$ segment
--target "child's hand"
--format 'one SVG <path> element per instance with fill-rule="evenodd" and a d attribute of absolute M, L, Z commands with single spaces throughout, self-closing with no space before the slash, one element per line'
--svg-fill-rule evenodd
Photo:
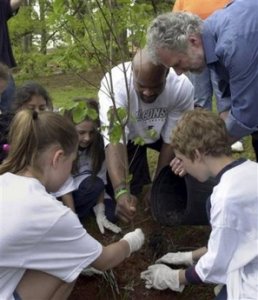
<path fill-rule="evenodd" d="M 182 161 L 176 157 L 170 162 L 170 164 L 171 170 L 177 175 L 181 177 L 183 177 L 187 173 L 184 168 Z"/>
<path fill-rule="evenodd" d="M 193 265 L 193 261 L 192 252 L 188 251 L 189 252 L 184 252 L 168 253 L 157 260 L 155 263 L 164 263 L 176 265 L 180 265 L 182 264 L 188 266 Z"/>
<path fill-rule="evenodd" d="M 142 246 L 144 243 L 145 238 L 144 234 L 141 229 L 137 228 L 132 232 L 127 233 L 122 239 L 122 240 L 126 240 L 128 242 L 130 250 L 130 252 L 129 256 L 130 256 L 132 252 L 138 251 Z"/>
<path fill-rule="evenodd" d="M 141 273 L 141 277 L 145 282 L 145 287 L 148 289 L 152 288 L 160 290 L 170 289 L 177 292 L 182 292 L 184 288 L 184 285 L 181 285 L 179 281 L 179 270 L 174 270 L 165 265 L 161 264 L 156 264 L 148 267 L 148 269 L 142 272 Z"/>
<path fill-rule="evenodd" d="M 121 232 L 122 229 L 116 225 L 107 220 L 107 219 L 105 215 L 105 208 L 103 203 L 98 203 L 93 209 L 94 212 L 96 216 L 96 221 L 98 225 L 99 229 L 102 234 L 104 234 L 105 230 L 105 228 L 115 233 L 117 233 Z"/>

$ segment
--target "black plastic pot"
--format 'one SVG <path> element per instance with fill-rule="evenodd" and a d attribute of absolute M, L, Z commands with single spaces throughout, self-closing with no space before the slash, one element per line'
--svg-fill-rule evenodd
<path fill-rule="evenodd" d="M 162 225 L 172 226 L 177 225 L 205 225 L 209 224 L 206 209 L 206 203 L 207 199 L 211 194 L 216 181 L 213 180 L 209 180 L 203 183 L 196 180 L 196 179 L 189 175 L 184 176 L 183 178 L 175 175 L 171 170 L 169 166 L 165 166 L 161 171 L 158 177 L 153 183 L 151 197 L 151 210 L 153 218 Z"/>

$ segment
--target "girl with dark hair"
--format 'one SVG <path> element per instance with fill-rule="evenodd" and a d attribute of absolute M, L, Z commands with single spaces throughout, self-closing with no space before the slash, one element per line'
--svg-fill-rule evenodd
<path fill-rule="evenodd" d="M 87 113 L 83 120 L 79 122 L 76 122 L 73 117 L 74 111 L 73 109 L 64 114 L 75 123 L 75 127 L 79 137 L 78 156 L 74 168 L 72 176 L 68 179 L 62 188 L 54 195 L 60 197 L 63 202 L 77 213 L 78 216 L 81 221 L 86 217 L 90 215 L 93 211 L 96 216 L 96 220 L 101 233 L 104 233 L 105 228 L 117 233 L 121 231 L 121 228 L 112 223 L 117 221 L 115 214 L 116 201 L 105 192 L 106 176 L 106 172 L 104 146 L 103 138 L 100 132 L 100 122 L 98 116 L 98 104 L 95 99 L 77 98 L 75 102 L 82 102 L 86 107 Z"/>
<path fill-rule="evenodd" d="M 14 96 L 13 107 L 12 107 L 15 112 L 22 109 L 26 108 L 38 111 L 53 110 L 52 100 L 48 92 L 43 86 L 38 83 L 34 81 L 29 81 L 24 84 L 16 89 Z"/>
<path fill-rule="evenodd" d="M 17 112 L 23 109 L 29 109 L 37 111 L 53 110 L 52 100 L 47 91 L 43 86 L 33 81 L 29 81 L 16 89 L 13 101 L 13 106 L 11 112 L 5 112 L 2 114 L 0 114 L 0 164 L 6 156 L 9 148 L 8 145 L 7 136 L 9 129 L 10 124 L 16 112 Z"/>

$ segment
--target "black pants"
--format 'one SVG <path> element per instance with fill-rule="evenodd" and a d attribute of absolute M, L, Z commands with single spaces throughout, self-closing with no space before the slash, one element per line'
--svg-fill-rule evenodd
<path fill-rule="evenodd" d="M 159 140 L 154 143 L 150 144 L 146 144 L 142 146 L 136 145 L 131 141 L 128 142 L 127 147 L 128 158 L 129 172 L 132 176 L 132 179 L 130 183 L 131 194 L 135 195 L 139 195 L 142 190 L 144 185 L 151 183 L 151 178 L 150 178 L 148 162 L 147 157 L 147 148 L 149 148 L 160 152 L 163 141 L 161 137 Z M 107 173 L 108 191 L 109 195 L 114 195 L 113 188 L 109 177 Z"/>

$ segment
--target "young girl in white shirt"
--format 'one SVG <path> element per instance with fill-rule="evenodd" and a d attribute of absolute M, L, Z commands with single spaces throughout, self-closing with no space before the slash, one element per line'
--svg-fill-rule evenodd
<path fill-rule="evenodd" d="M 115 213 L 116 202 L 105 192 L 106 178 L 105 154 L 103 138 L 100 132 L 100 124 L 98 112 L 98 104 L 95 99 L 87 98 L 76 98 L 74 102 L 85 106 L 86 115 L 78 121 L 74 116 L 75 108 L 65 112 L 65 116 L 73 122 L 79 137 L 79 145 L 76 160 L 72 171 L 72 175 L 55 195 L 56 196 L 61 197 L 62 201 L 73 210 L 74 210 L 82 222 L 87 217 L 94 212 L 101 233 L 104 233 L 105 228 L 116 233 L 121 232 L 121 228 L 112 223 L 117 221 Z"/>
<path fill-rule="evenodd" d="M 16 114 L 12 123 L 9 134 L 10 151 L 0 168 L 0 206 L 1 212 L 0 225 L 1 229 L 0 234 L 0 299 L 12 300 L 19 297 L 23 299 L 36 299 L 67 299 L 71 292 L 76 279 L 84 267 L 90 265 L 99 270 L 103 270 L 114 267 L 143 245 L 144 236 L 140 228 L 127 234 L 119 241 L 104 247 L 88 234 L 72 211 L 54 198 L 49 192 L 56 192 L 68 178 L 76 155 L 78 144 L 78 136 L 73 124 L 61 116 L 53 112 L 45 112 L 39 113 L 29 110 L 22 110 Z"/>

